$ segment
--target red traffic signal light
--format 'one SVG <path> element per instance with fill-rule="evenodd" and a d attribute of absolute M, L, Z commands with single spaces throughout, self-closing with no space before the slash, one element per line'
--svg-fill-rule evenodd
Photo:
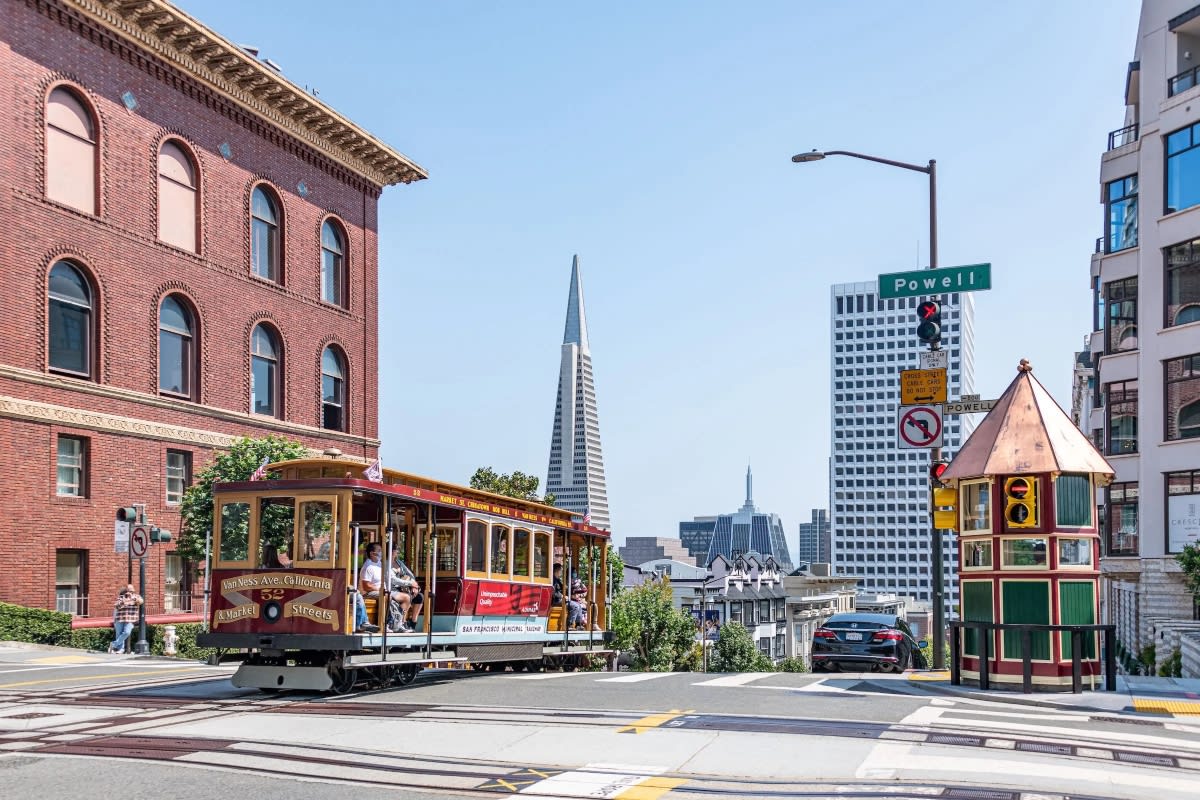
<path fill-rule="evenodd" d="M 945 461 L 935 461 L 930 464 L 929 473 L 930 482 L 936 485 L 941 485 L 941 478 L 948 468 L 949 463 Z"/>
<path fill-rule="evenodd" d="M 1028 495 L 1030 488 L 1029 482 L 1023 478 L 1017 478 L 1010 481 L 1007 490 L 1008 494 L 1015 499 L 1023 499 Z"/>
<path fill-rule="evenodd" d="M 938 303 L 930 300 L 921 302 L 917 307 L 917 315 L 920 322 L 916 331 L 919 340 L 924 343 L 932 344 L 940 340 L 940 307 Z"/>

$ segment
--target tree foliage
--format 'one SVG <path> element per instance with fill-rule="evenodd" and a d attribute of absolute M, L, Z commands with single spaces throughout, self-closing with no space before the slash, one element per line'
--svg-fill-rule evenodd
<path fill-rule="evenodd" d="M 605 561 L 607 566 L 608 580 L 606 596 L 612 598 L 621 591 L 624 577 L 624 563 L 617 550 L 611 543 L 607 543 Z M 590 582 L 591 568 L 591 561 L 594 557 L 599 565 L 599 547 L 593 546 L 582 548 L 579 553 L 579 570 L 581 575 L 586 576 Z"/>
<path fill-rule="evenodd" d="M 759 651 L 747 628 L 739 622 L 729 622 L 722 626 L 717 639 L 713 646 L 710 656 L 709 670 L 715 672 L 769 672 L 776 670 L 770 658 Z"/>
<path fill-rule="evenodd" d="M 692 651 L 696 632 L 693 617 L 674 606 L 669 578 L 659 581 L 650 581 L 621 593 L 613 599 L 610 616 L 615 648 L 631 652 L 633 669 L 643 671 L 670 671 L 682 668 Z"/>
<path fill-rule="evenodd" d="M 1182 551 L 1175 556 L 1176 560 L 1180 565 L 1188 586 L 1195 597 L 1200 598 L 1200 547 L 1195 542 L 1185 546 Z"/>
<path fill-rule="evenodd" d="M 204 560 L 206 537 L 212 532 L 214 507 L 212 487 L 215 482 L 247 481 L 266 457 L 270 463 L 305 457 L 309 451 L 299 443 L 278 436 L 270 435 L 262 438 L 240 438 L 233 443 L 228 451 L 220 453 L 207 468 L 196 476 L 195 483 L 185 492 L 181 504 L 182 528 L 178 539 L 177 554 L 196 562 Z M 265 541 L 290 542 L 291 535 L 290 518 L 282 506 L 275 506 L 264 519 L 262 528 Z M 240 532 L 244 536 L 246 532 L 244 523 Z M 268 478 L 273 477 L 268 470 Z"/>
<path fill-rule="evenodd" d="M 543 497 L 538 496 L 540 478 L 515 470 L 509 474 L 499 474 L 490 466 L 478 468 L 470 480 L 469 486 L 474 489 L 486 491 L 519 499 L 552 505 L 556 497 L 549 492 Z"/>

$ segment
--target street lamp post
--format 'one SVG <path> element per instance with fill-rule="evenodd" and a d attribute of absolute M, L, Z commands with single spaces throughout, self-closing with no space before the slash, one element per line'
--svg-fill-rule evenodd
<path fill-rule="evenodd" d="M 883 164 L 929 175 L 929 269 L 936 269 L 938 264 L 937 209 L 936 184 L 936 161 L 931 158 L 925 166 L 848 151 L 836 150 L 814 151 L 794 155 L 791 160 L 795 163 L 804 163 L 821 160 L 829 156 L 840 155 Z M 943 655 L 945 648 L 945 627 L 943 555 L 942 530 L 932 525 L 932 504 L 930 508 L 931 526 L 931 545 L 933 553 L 933 643 L 932 664 L 939 668 L 944 664 Z M 941 447 L 931 448 L 931 464 L 941 460 Z M 930 343 L 930 351 L 940 350 L 940 341 L 936 339 Z"/>

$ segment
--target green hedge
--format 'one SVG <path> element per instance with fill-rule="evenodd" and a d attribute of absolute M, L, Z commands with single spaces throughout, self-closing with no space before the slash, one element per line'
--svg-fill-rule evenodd
<path fill-rule="evenodd" d="M 14 641 L 61 646 L 96 651 L 106 651 L 114 638 L 113 627 L 71 629 L 72 615 L 55 611 L 29 608 L 0 602 L 0 641 Z M 175 623 L 177 658 L 204 660 L 216 651 L 209 648 L 201 648 L 196 645 L 196 636 L 204 630 L 199 623 Z M 147 625 L 147 639 L 151 654 L 163 655 L 162 625 Z M 130 650 L 139 635 L 136 625 L 131 637 Z"/>

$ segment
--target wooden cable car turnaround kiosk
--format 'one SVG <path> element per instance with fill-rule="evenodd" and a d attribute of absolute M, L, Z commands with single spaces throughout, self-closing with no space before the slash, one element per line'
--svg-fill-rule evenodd
<path fill-rule="evenodd" d="M 233 677 L 233 685 L 267 690 L 298 689 L 347 693 L 362 676 L 383 684 L 408 683 L 422 667 L 454 665 L 537 669 L 544 665 L 574 668 L 589 656 L 611 654 L 606 615 L 608 531 L 575 522 L 566 510 L 384 469 L 381 481 L 367 479 L 362 462 L 317 457 L 269 464 L 276 479 L 215 484 L 207 631 L 196 638 L 199 645 L 239 652 L 243 662 Z M 401 556 L 425 592 L 422 612 L 411 632 L 397 633 L 387 630 L 389 577 L 394 556 Z M 553 605 L 553 564 L 561 564 L 565 596 L 576 578 L 586 586 L 584 626 L 567 629 L 567 597 Z M 358 578 L 370 543 L 383 545 L 381 598 L 359 598 Z M 375 632 L 356 633 L 356 606 L 363 603 Z"/>

